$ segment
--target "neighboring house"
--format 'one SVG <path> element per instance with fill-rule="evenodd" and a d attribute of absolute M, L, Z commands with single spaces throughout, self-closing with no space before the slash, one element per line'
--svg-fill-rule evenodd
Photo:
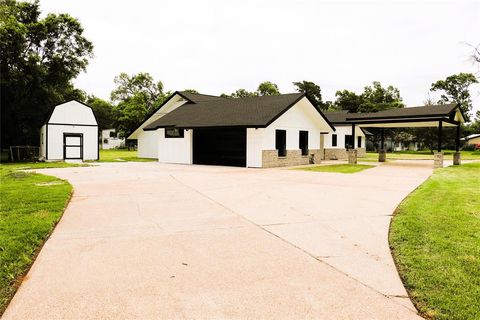
<path fill-rule="evenodd" d="M 269 167 L 299 165 L 319 162 L 323 156 L 322 135 L 334 132 L 334 128 L 321 111 L 317 109 L 303 93 L 299 93 L 234 99 L 186 92 L 175 92 L 136 129 L 126 139 L 138 139 L 138 157 L 154 158 L 166 163 L 225 165 L 248 167 Z"/>
<path fill-rule="evenodd" d="M 116 129 L 103 129 L 101 133 L 101 145 L 102 149 L 109 149 L 120 148 L 125 146 L 125 139 L 123 138 L 118 137 L 118 135 L 115 130 Z"/>
<path fill-rule="evenodd" d="M 47 160 L 68 160 L 72 159 L 79 160 L 98 160 L 99 153 L 98 148 L 98 125 L 94 114 L 92 108 L 85 104 L 75 100 L 73 100 L 56 106 L 51 110 L 45 123 L 41 128 L 40 141 L 40 158 Z"/>
<path fill-rule="evenodd" d="M 325 115 L 330 122 L 336 127 L 336 131 L 325 136 L 325 150 L 324 152 L 326 160 L 341 159 L 347 159 L 347 150 L 354 148 L 357 149 L 357 157 L 364 157 L 366 153 L 366 131 L 358 126 L 355 126 L 355 133 L 354 146 L 352 146 L 352 125 L 347 120 L 348 111 L 339 111 L 337 112 L 325 112 Z"/>
<path fill-rule="evenodd" d="M 406 143 L 402 142 L 398 142 L 394 144 L 393 140 L 389 137 L 385 137 L 384 144 L 385 149 L 389 152 L 396 151 L 406 151 L 408 150 L 417 151 L 419 150 L 421 145 L 417 142 L 410 142 Z M 370 142 L 367 138 L 367 150 L 373 151 L 377 151 L 382 147 L 380 146 L 381 142 L 379 141 L 376 142 L 376 146 L 371 140 Z M 365 132 L 369 132 L 367 131 L 364 129 Z"/>
<path fill-rule="evenodd" d="M 475 148 L 480 148 L 480 134 L 473 134 L 468 136 L 467 136 L 461 139 L 461 140 L 466 142 L 467 145 L 473 145 L 477 147 Z"/>

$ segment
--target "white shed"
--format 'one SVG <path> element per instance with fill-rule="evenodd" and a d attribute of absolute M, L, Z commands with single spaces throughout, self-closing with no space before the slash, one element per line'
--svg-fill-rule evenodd
<path fill-rule="evenodd" d="M 99 156 L 99 149 L 98 136 L 99 138 L 98 125 L 95 116 L 91 107 L 79 101 L 73 100 L 56 106 L 51 111 L 45 123 L 41 128 L 40 137 L 40 157 L 48 161 L 63 160 L 98 160 Z"/>

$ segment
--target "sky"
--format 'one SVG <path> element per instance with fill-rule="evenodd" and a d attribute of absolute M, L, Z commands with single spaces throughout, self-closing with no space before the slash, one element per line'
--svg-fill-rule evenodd
<path fill-rule="evenodd" d="M 428 97 L 431 83 L 460 72 L 471 72 L 480 77 L 480 66 L 474 65 L 470 57 L 473 49 L 465 44 L 480 45 L 480 1 L 325 1 L 305 0 L 243 1 L 213 0 L 196 1 L 190 0 L 158 1 L 40 0 L 42 13 L 67 13 L 79 19 L 84 29 L 84 34 L 94 45 L 94 55 L 85 71 L 75 81 L 75 85 L 89 93 L 108 100 L 114 85 L 113 78 L 122 72 L 130 74 L 147 71 L 157 80 L 161 80 L 166 90 L 195 89 L 202 93 L 217 95 L 244 88 L 253 92 L 262 81 L 271 81 L 277 84 L 282 93 L 295 92 L 292 82 L 306 80 L 316 82 L 322 89 L 323 100 L 335 100 L 335 91 L 346 89 L 361 93 L 366 85 L 379 80 L 384 86 L 392 85 L 398 88 L 407 107 L 421 105 Z M 470 88 L 476 110 L 480 109 L 480 85 L 475 85 Z M 431 98 L 438 99 L 439 94 L 431 93 Z"/>

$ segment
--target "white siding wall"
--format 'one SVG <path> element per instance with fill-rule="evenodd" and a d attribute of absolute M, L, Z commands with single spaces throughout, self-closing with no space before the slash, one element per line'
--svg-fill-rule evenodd
<path fill-rule="evenodd" d="M 138 157 L 147 158 L 151 158 L 158 159 L 158 131 L 160 130 L 154 131 L 145 131 L 141 130 L 138 134 Z"/>
<path fill-rule="evenodd" d="M 95 117 L 91 108 L 80 103 L 76 101 L 70 101 L 57 106 L 55 108 L 50 118 L 48 123 L 72 124 L 76 124 L 97 125 Z"/>
<path fill-rule="evenodd" d="M 269 126 L 263 129 L 247 129 L 247 167 L 262 167 L 262 150 L 275 150 L 275 130 L 280 129 L 286 130 L 286 144 L 287 150 L 299 149 L 299 131 L 308 131 L 308 149 L 320 149 L 320 133 L 333 131 L 317 112 L 307 99 L 304 98 L 286 112 Z"/>
<path fill-rule="evenodd" d="M 344 149 L 345 147 L 345 136 L 347 135 L 351 135 L 351 130 L 352 132 L 351 126 L 335 126 L 336 130 L 333 134 L 337 134 L 337 146 L 332 146 L 332 133 L 329 133 L 325 138 L 325 148 L 339 148 Z M 365 148 L 365 136 L 363 132 L 359 127 L 355 127 L 355 147 L 359 147 L 357 146 L 358 140 L 357 142 L 358 136 L 362 136 L 362 148 Z"/>
<path fill-rule="evenodd" d="M 165 129 L 157 129 L 158 137 L 158 158 L 159 162 L 169 163 L 192 164 L 192 130 L 184 130 L 184 138 L 165 138 Z"/>
<path fill-rule="evenodd" d="M 93 126 L 59 125 L 53 125 L 49 124 L 47 129 L 48 131 L 47 136 L 48 156 L 47 160 L 63 160 L 64 157 L 63 152 L 63 133 L 83 133 L 83 160 L 96 160 L 98 155 L 98 128 Z"/>

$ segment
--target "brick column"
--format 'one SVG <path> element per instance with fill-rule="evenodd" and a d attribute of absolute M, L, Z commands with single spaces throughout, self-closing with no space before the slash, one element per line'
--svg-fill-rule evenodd
<path fill-rule="evenodd" d="M 381 162 L 385 162 L 386 160 L 386 150 L 384 149 L 379 149 L 379 156 L 378 161 Z"/>
<path fill-rule="evenodd" d="M 442 152 L 434 152 L 434 168 L 441 168 L 443 167 L 444 153 Z"/>
<path fill-rule="evenodd" d="M 348 163 L 351 164 L 357 164 L 357 150 L 355 149 L 353 149 L 348 151 Z"/>
<path fill-rule="evenodd" d="M 456 165 L 460 165 L 461 163 L 461 153 L 459 152 L 454 152 L 453 155 L 453 164 Z"/>

